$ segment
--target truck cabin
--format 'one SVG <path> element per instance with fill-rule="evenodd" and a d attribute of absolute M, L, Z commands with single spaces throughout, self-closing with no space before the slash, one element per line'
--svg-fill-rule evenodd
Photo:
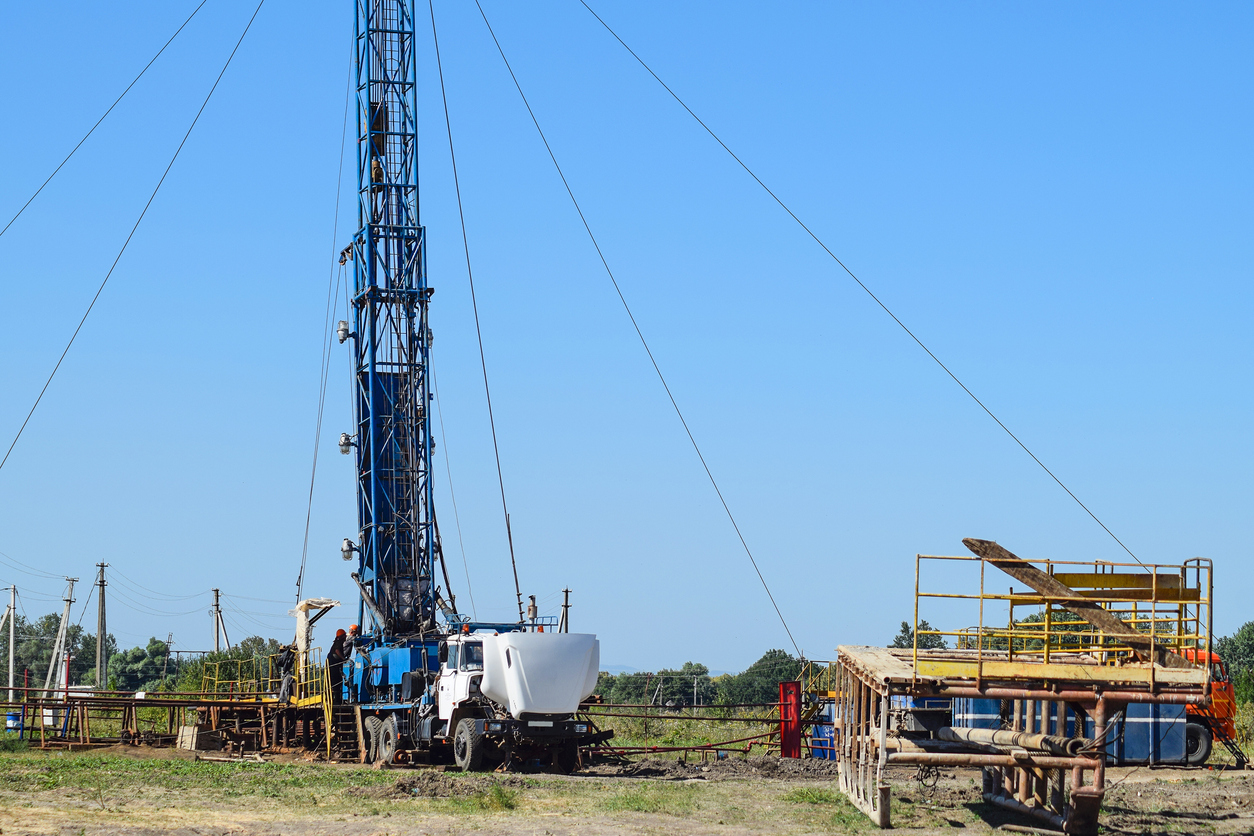
<path fill-rule="evenodd" d="M 441 659 L 447 672 L 460 671 L 482 671 L 484 667 L 484 657 L 483 642 L 476 641 L 450 640 L 441 646 Z"/>

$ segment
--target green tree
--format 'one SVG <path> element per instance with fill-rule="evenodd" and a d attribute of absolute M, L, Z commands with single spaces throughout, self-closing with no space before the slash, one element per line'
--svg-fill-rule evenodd
<path fill-rule="evenodd" d="M 61 613 L 50 613 L 32 621 L 19 614 L 15 619 L 16 644 L 14 656 L 15 679 L 20 682 L 26 682 L 28 670 L 31 687 L 42 687 L 47 675 L 61 618 Z M 70 658 L 70 684 L 94 684 L 96 638 L 94 634 L 85 632 L 81 625 L 70 624 L 67 629 L 66 645 Z M 0 636 L 0 670 L 7 671 L 8 667 L 7 626 Z M 116 641 L 112 635 L 107 635 L 106 651 L 116 651 Z"/>
<path fill-rule="evenodd" d="M 110 658 L 108 670 L 109 674 L 110 689 L 126 691 L 155 690 L 173 682 L 177 672 L 167 661 L 168 647 L 164 641 L 151 637 L 145 648 L 137 647 L 116 653 Z"/>
<path fill-rule="evenodd" d="M 943 649 L 948 647 L 944 637 L 931 634 L 927 632 L 935 629 L 926 621 L 919 621 L 919 629 L 918 648 L 923 649 Z M 908 622 L 902 621 L 900 630 L 891 643 L 889 647 L 913 649 L 915 640 L 914 631 Z"/>
<path fill-rule="evenodd" d="M 1235 677 L 1238 672 L 1254 672 L 1254 621 L 1250 621 L 1242 625 L 1233 635 L 1220 637 L 1213 644 L 1213 649 L 1223 660 L 1231 676 Z"/>
<path fill-rule="evenodd" d="M 716 686 L 716 702 L 723 705 L 742 704 L 760 704 L 777 702 L 779 698 L 779 683 L 783 681 L 794 681 L 799 677 L 802 665 L 801 661 L 780 648 L 768 651 L 758 660 L 740 674 L 719 677 Z"/>
<path fill-rule="evenodd" d="M 653 684 L 653 674 L 644 672 L 624 672 L 615 677 L 610 701 L 614 703 L 623 703 L 636 704 L 648 702 L 646 694 L 646 689 L 650 690 L 657 685 Z"/>
<path fill-rule="evenodd" d="M 699 663 L 687 662 L 679 669 L 661 669 L 656 675 L 652 690 L 655 704 L 664 705 L 686 706 L 693 704 L 695 698 L 697 704 L 707 705 L 715 702 L 717 698 L 716 689 L 710 676 L 708 667 Z"/>
<path fill-rule="evenodd" d="M 612 694 L 616 678 L 616 676 L 605 671 L 599 671 L 598 676 L 597 683 L 594 689 L 593 694 L 601 697 L 604 701 L 609 702 L 612 698 Z"/>

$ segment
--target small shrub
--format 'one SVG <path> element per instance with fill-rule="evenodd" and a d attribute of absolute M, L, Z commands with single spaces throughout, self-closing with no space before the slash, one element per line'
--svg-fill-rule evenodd
<path fill-rule="evenodd" d="M 8 732 L 4 732 L 0 734 L 0 752 L 18 752 L 25 751 L 28 747 L 27 741 L 21 739 L 15 734 Z"/>

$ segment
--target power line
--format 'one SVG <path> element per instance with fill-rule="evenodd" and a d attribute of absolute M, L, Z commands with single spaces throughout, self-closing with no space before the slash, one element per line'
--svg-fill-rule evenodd
<path fill-rule="evenodd" d="M 21 564 L 15 559 L 0 551 L 0 562 L 4 562 L 17 571 L 36 577 L 59 580 L 64 576 L 26 567 Z"/>
<path fill-rule="evenodd" d="M 857 284 L 993 421 L 1019 446 L 1126 552 L 1144 567 L 1138 557 L 1014 434 L 870 289 L 747 165 L 652 69 L 584 0 L 578 1 L 675 100 L 744 170 Z"/>
<path fill-rule="evenodd" d="M 474 0 L 529 114 L 596 251 L 667 395 L 735 531 L 795 650 L 800 654 L 800 650 L 774 597 L 722 493 L 642 332 L 574 194 L 503 50 L 488 20 L 479 0 Z"/>
<path fill-rule="evenodd" d="M 40 392 L 0 463 L 0 470 L 4 466 L 56 373 L 61 365 L 104 289 L 111 276 L 169 173 L 213 94 L 265 1 L 260 0 L 253 14 L 188 129 L 122 246 L 88 307 Z"/>
<path fill-rule="evenodd" d="M 208 0 L 203 0 L 136 76 L 104 113 L 79 141 L 47 178 L 0 231 L 0 237 L 6 232 L 92 134 L 146 72 L 157 59 L 182 31 Z"/>
<path fill-rule="evenodd" d="M 204 590 L 186 595 L 172 595 L 154 590 L 139 583 L 123 573 L 115 566 L 111 566 L 111 574 L 115 580 L 120 580 L 124 586 L 133 587 L 137 594 L 148 594 L 172 600 L 188 600 L 210 594 L 213 590 Z"/>
<path fill-rule="evenodd" d="M 491 432 L 512 569 L 516 590 L 520 622 L 524 617 L 522 600 L 509 515 L 506 498 L 486 366 L 486 360 L 475 293 L 467 233 L 456 163 L 451 125 L 440 56 L 433 5 L 433 0 L 429 0 L 434 45 L 446 124 L 456 194 L 475 323 Z"/>

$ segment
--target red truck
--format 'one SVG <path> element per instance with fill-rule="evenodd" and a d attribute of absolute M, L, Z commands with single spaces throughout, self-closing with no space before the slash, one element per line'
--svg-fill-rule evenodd
<path fill-rule="evenodd" d="M 1185 648 L 1183 655 L 1196 665 L 1209 664 L 1211 672 L 1211 704 L 1207 709 L 1192 705 L 1187 706 L 1188 722 L 1186 726 L 1186 760 L 1189 765 L 1202 765 L 1210 758 L 1214 739 L 1218 738 L 1230 751 L 1239 752 L 1234 743 L 1236 735 L 1235 723 L 1236 703 L 1234 688 L 1222 659 L 1216 653 Z M 1244 755 L 1239 755 L 1237 765 L 1243 765 Z"/>

